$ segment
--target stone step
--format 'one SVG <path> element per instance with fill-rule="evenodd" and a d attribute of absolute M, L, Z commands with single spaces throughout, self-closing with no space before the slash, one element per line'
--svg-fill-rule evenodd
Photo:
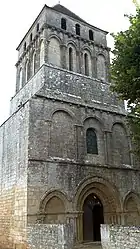
<path fill-rule="evenodd" d="M 99 242 L 92 242 L 90 243 L 84 243 L 76 244 L 73 249 L 102 249 L 101 243 Z"/>

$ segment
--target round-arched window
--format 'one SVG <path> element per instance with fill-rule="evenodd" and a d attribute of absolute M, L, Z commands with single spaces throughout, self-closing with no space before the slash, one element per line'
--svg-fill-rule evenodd
<path fill-rule="evenodd" d="M 86 139 L 87 153 L 90 154 L 98 154 L 97 138 L 95 130 L 92 128 L 88 128 L 86 132 Z"/>

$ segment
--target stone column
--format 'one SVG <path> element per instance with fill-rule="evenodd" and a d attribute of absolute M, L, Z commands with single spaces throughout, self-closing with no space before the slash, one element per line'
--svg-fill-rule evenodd
<path fill-rule="evenodd" d="M 137 165 L 138 162 L 136 157 L 135 156 L 132 152 L 134 148 L 133 147 L 131 141 L 131 136 L 129 135 L 127 135 L 128 143 L 130 150 L 130 164 L 133 165 Z M 135 160 L 136 158 L 136 162 Z M 130 134 L 130 131 L 129 132 Z"/>
<path fill-rule="evenodd" d="M 75 243 L 74 242 L 76 237 L 76 224 L 75 220 L 76 220 L 75 214 L 71 213 L 69 214 L 67 214 L 66 220 L 68 221 L 66 223 L 69 230 L 69 233 L 71 234 L 69 234 L 71 238 L 70 237 L 71 242 Z"/>
<path fill-rule="evenodd" d="M 105 62 L 105 77 L 106 75 L 105 80 L 107 82 L 109 82 L 110 77 L 109 68 L 109 64 L 106 60 Z"/>
<path fill-rule="evenodd" d="M 120 214 L 121 218 L 121 223 L 119 224 L 124 225 L 125 225 L 125 213 L 122 213 Z"/>
<path fill-rule="evenodd" d="M 51 131 L 52 121 L 50 120 L 45 121 L 48 123 L 48 157 L 51 156 Z"/>
<path fill-rule="evenodd" d="M 76 68 L 78 73 L 80 73 L 80 51 L 78 49 L 76 52 Z"/>
<path fill-rule="evenodd" d="M 95 78 L 97 78 L 97 57 L 93 56 L 91 57 L 92 65 L 92 76 Z"/>
<path fill-rule="evenodd" d="M 22 77 L 22 85 L 23 87 L 26 83 L 26 58 L 24 56 L 23 65 L 22 63 L 23 67 L 21 68 L 23 68 Z"/>
<path fill-rule="evenodd" d="M 19 83 L 20 85 L 19 79 L 20 81 L 20 74 L 19 76 L 20 72 L 20 68 L 19 65 L 16 65 L 16 92 L 18 92 L 19 88 Z"/>
<path fill-rule="evenodd" d="M 79 211 L 77 215 L 76 222 L 76 242 L 77 244 L 82 242 L 83 240 L 83 211 Z"/>
<path fill-rule="evenodd" d="M 36 43 L 36 72 L 39 68 L 40 66 L 40 40 L 38 36 L 36 39 L 35 45 Z"/>
<path fill-rule="evenodd" d="M 83 52 L 79 52 L 79 73 L 84 74 L 83 65 Z"/>
<path fill-rule="evenodd" d="M 48 31 L 47 27 L 48 29 L 47 25 L 44 25 L 44 62 L 47 63 L 48 63 L 48 47 L 49 43 L 48 36 Z"/>
<path fill-rule="evenodd" d="M 107 54 L 107 58 L 105 63 L 106 69 L 106 81 L 111 82 L 111 76 L 109 68 L 110 68 L 110 53 L 109 55 L 110 49 L 108 48 Z"/>
<path fill-rule="evenodd" d="M 48 63 L 48 51 L 49 41 L 45 39 L 44 46 L 44 62 L 47 63 Z"/>
<path fill-rule="evenodd" d="M 65 44 L 61 44 L 60 46 L 61 56 L 61 64 L 62 68 L 67 69 L 68 67 L 66 58 L 67 48 Z"/>
<path fill-rule="evenodd" d="M 111 165 L 112 165 L 113 161 L 112 156 L 112 142 L 111 144 L 112 138 L 112 132 L 108 131 L 104 131 L 105 141 L 105 155 L 106 159 L 105 157 L 106 163 L 106 164 Z"/>
<path fill-rule="evenodd" d="M 122 217 L 120 213 L 112 213 L 111 212 L 110 217 L 111 224 L 120 224 L 118 225 L 122 224 Z"/>
<path fill-rule="evenodd" d="M 76 135 L 76 156 L 77 160 L 82 160 L 84 159 L 85 151 L 84 135 L 84 131 L 83 126 L 77 125 L 75 125 Z"/>

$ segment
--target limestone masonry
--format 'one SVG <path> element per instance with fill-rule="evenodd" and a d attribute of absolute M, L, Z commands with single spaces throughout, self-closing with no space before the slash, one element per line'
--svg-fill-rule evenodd
<path fill-rule="evenodd" d="M 140 230 L 136 227 L 140 225 L 140 169 L 139 164 L 131 152 L 132 146 L 129 133 L 125 119 L 126 113 L 124 106 L 110 90 L 110 82 L 109 69 L 110 61 L 106 38 L 107 32 L 93 26 L 89 24 L 63 6 L 59 4 L 52 7 L 44 6 L 40 13 L 17 48 L 18 52 L 16 90 L 15 96 L 11 99 L 10 118 L 2 124 L 0 128 L 0 238 L 0 249 L 44 249 L 101 248 L 101 241 L 100 224 L 106 224 L 102 226 L 102 245 L 105 249 L 104 238 L 109 238 L 109 249 L 120 249 L 125 248 L 129 249 L 129 245 L 119 247 L 119 238 L 126 239 L 126 231 L 133 234 L 131 242 L 136 241 L 135 249 L 140 248 Z M 114 243 L 118 243 L 118 247 L 113 247 Z M 116 233 L 117 242 L 113 239 Z"/>

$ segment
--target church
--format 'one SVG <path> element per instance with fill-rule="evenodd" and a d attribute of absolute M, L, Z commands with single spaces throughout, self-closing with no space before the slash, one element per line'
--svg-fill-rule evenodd
<path fill-rule="evenodd" d="M 140 226 L 140 171 L 139 164 L 132 153 L 132 147 L 130 133 L 125 119 L 126 113 L 124 105 L 110 89 L 110 76 L 109 72 L 110 60 L 110 50 L 107 45 L 107 32 L 88 23 L 62 5 L 58 4 L 52 7 L 45 5 L 27 32 L 17 48 L 18 58 L 16 65 L 17 70 L 15 95 L 11 99 L 9 118 L 0 126 L 0 249 L 57 249 L 90 248 L 101 249 L 101 233 L 100 228 L 101 224 L 110 224 L 136 226 Z"/>

